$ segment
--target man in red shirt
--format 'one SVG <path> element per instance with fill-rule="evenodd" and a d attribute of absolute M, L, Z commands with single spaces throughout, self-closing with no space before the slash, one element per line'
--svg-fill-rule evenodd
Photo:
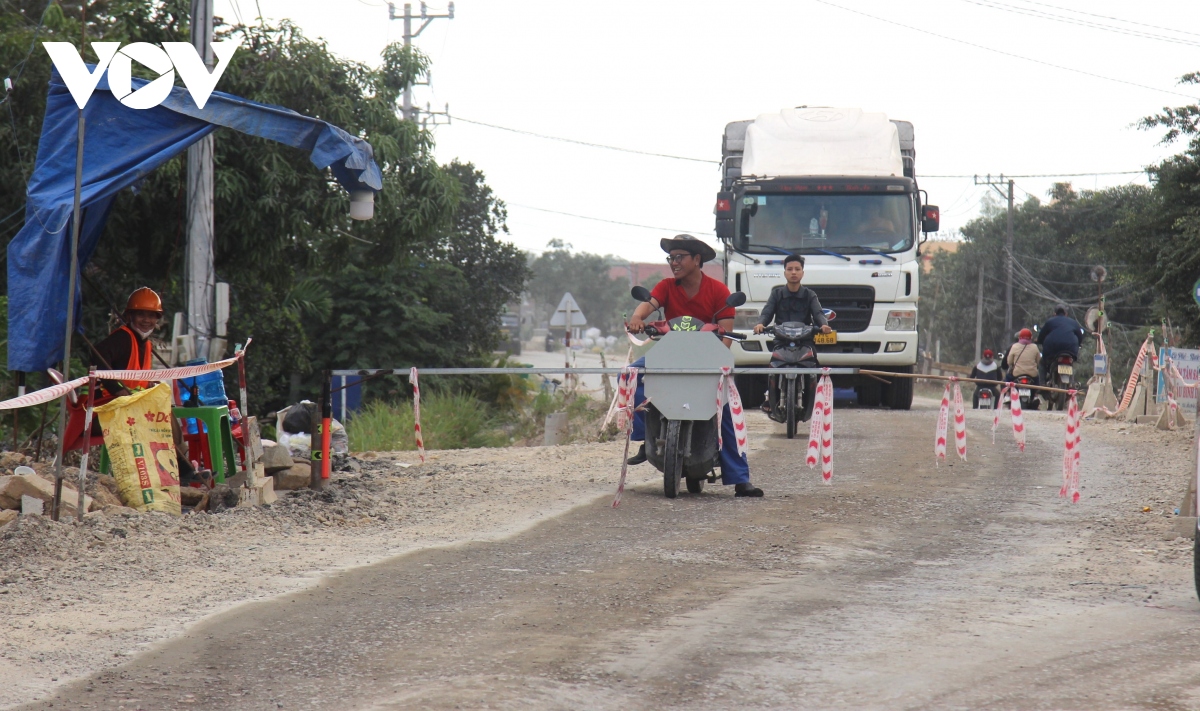
<path fill-rule="evenodd" d="M 639 304 L 628 323 L 630 332 L 639 333 L 644 330 L 646 317 L 661 307 L 667 320 L 689 315 L 706 323 L 714 320 L 728 332 L 733 329 L 734 309 L 725 304 L 730 292 L 723 283 L 704 274 L 701 269 L 703 262 L 715 259 L 716 254 L 711 246 L 690 235 L 683 234 L 661 240 L 660 246 L 668 255 L 667 260 L 674 277 L 661 280 L 651 292 L 651 301 Z M 722 449 L 721 454 L 722 484 L 735 486 L 735 496 L 762 496 L 764 492 L 750 483 L 747 457 L 738 454 L 731 416 L 727 405 L 722 417 Z M 632 440 L 645 441 L 644 413 L 635 413 Z M 646 462 L 644 443 L 636 455 L 629 460 L 630 465 Z M 642 379 L 639 375 L 634 404 L 640 405 L 644 398 Z M 641 368 L 646 364 L 643 357 L 630 365 Z M 727 338 L 723 340 L 727 347 L 733 342 Z"/>

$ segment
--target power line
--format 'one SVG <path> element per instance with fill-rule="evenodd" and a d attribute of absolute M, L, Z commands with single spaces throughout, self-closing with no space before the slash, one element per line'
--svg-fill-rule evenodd
<path fill-rule="evenodd" d="M 1132 25 L 1146 27 L 1181 34 L 1196 36 L 1200 37 L 1200 33 L 1191 32 L 1154 25 L 1103 15 L 1058 6 L 1034 0 L 1021 0 L 1027 4 L 1037 5 L 1067 12 L 1120 22 Z"/>
<path fill-rule="evenodd" d="M 710 232 L 710 229 L 696 230 L 669 228 L 618 221 L 543 208 L 520 204 L 518 203 L 506 202 L 506 205 L 541 212 L 606 223 L 632 227 L 679 233 L 698 233 L 702 234 Z"/>
<path fill-rule="evenodd" d="M 1197 100 L 1196 96 L 1175 91 L 1149 86 L 1126 80 L 1118 79 L 1033 58 L 994 48 L 938 33 L 853 9 L 825 0 L 813 0 L 814 2 L 873 19 L 953 42 L 1037 64 L 1091 77 L 1157 92 L 1181 96 L 1193 101 Z"/>
<path fill-rule="evenodd" d="M 961 0 L 964 2 L 978 6 L 1026 16 L 1049 20 L 1137 37 L 1190 46 L 1200 46 L 1200 42 L 1163 36 L 1134 30 L 1130 30 L 1094 22 L 1069 18 L 1037 10 L 1007 6 L 987 0 Z"/>
<path fill-rule="evenodd" d="M 1145 170 L 1133 170 L 1129 171 L 1090 172 L 1074 173 L 1054 173 L 1014 175 L 1005 175 L 1005 177 L 1012 178 L 1044 178 L 1067 177 L 1081 177 L 1142 174 L 1148 172 Z M 976 175 L 939 175 L 923 174 L 917 177 L 926 178 L 949 178 L 962 179 L 979 177 Z"/>
<path fill-rule="evenodd" d="M 501 126 L 454 116 L 452 120 L 470 124 L 482 126 L 498 130 L 550 140 L 621 152 L 657 157 L 719 165 L 719 161 L 645 151 L 603 144 L 556 136 L 541 134 L 530 131 Z"/>

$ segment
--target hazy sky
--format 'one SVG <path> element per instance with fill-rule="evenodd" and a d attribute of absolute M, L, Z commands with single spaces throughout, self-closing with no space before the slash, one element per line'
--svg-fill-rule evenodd
<path fill-rule="evenodd" d="M 1200 87 L 1179 87 L 1179 76 L 1200 69 L 1200 1 L 1182 0 L 1132 3 L 1109 0 L 787 0 L 730 2 L 648 0 L 638 1 L 458 0 L 454 20 L 435 20 L 414 42 L 433 60 L 433 86 L 416 89 L 417 104 L 450 105 L 451 116 L 546 135 L 715 162 L 711 163 L 644 156 L 558 142 L 457 121 L 436 129 L 438 158 L 469 160 L 485 172 L 497 195 L 508 203 L 511 240 L 523 249 L 538 251 L 558 237 L 580 250 L 615 254 L 632 260 L 659 260 L 658 239 L 683 229 L 711 240 L 721 134 L 725 123 L 801 104 L 859 107 L 915 123 L 918 183 L 942 209 L 943 236 L 977 215 L 984 191 L 967 178 L 934 175 L 1083 173 L 1139 170 L 1178 150 L 1158 145 L 1160 133 L 1136 130 L 1131 123 L 1164 107 L 1194 103 Z M 309 36 L 324 37 L 336 54 L 375 65 L 385 44 L 402 39 L 402 22 L 390 22 L 383 0 L 257 0 L 264 17 L 293 19 Z M 1144 175 L 1090 175 L 1066 178 L 1017 178 L 1017 199 L 1043 197 L 1054 180 L 1069 180 L 1083 190 L 1146 180 Z M 250 23 L 258 14 L 255 0 L 216 0 L 217 15 Z M 552 211 L 644 226 L 626 226 L 556 214 Z M 430 11 L 445 11 L 441 0 Z"/>

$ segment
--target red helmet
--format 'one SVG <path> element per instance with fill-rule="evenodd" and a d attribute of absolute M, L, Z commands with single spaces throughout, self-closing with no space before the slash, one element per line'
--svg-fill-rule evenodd
<path fill-rule="evenodd" d="M 984 349 L 982 355 L 986 358 L 990 358 L 994 356 L 994 352 L 990 349 Z"/>
<path fill-rule="evenodd" d="M 129 296 L 126 307 L 126 311 L 147 311 L 162 314 L 163 310 L 161 299 L 157 293 L 148 287 L 142 287 L 137 289 Z"/>
<path fill-rule="evenodd" d="M 1032 332 L 1029 328 L 1024 328 L 1019 331 L 1018 336 L 1021 339 L 1032 339 Z"/>

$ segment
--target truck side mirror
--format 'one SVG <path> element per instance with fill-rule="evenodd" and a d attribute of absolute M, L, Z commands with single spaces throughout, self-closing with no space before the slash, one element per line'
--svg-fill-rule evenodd
<path fill-rule="evenodd" d="M 716 234 L 719 239 L 727 241 L 735 238 L 734 219 L 735 212 L 734 207 L 734 193 L 729 191 L 718 192 L 714 212 L 716 219 Z"/>
<path fill-rule="evenodd" d="M 932 232 L 938 232 L 940 224 L 940 211 L 938 207 L 933 205 L 925 205 L 922 209 L 922 231 L 927 233 Z"/>

